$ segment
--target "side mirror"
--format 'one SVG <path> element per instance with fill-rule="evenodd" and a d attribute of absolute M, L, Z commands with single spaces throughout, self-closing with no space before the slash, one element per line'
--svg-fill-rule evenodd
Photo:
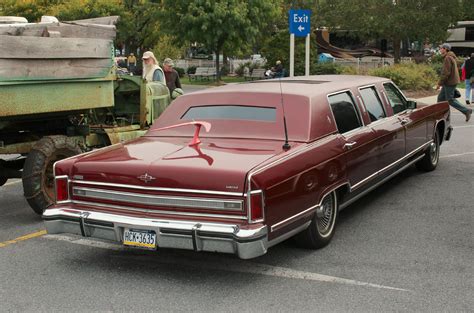
<path fill-rule="evenodd" d="M 414 100 L 408 100 L 407 103 L 407 108 L 410 109 L 416 109 L 417 107 L 417 102 Z"/>

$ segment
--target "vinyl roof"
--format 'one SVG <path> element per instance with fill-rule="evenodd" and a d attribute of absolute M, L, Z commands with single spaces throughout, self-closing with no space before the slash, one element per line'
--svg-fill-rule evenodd
<path fill-rule="evenodd" d="M 231 92 L 242 93 L 271 93 L 306 96 L 309 97 L 325 95 L 340 90 L 348 89 L 357 86 L 369 85 L 374 83 L 388 81 L 387 78 L 369 76 L 347 75 L 317 75 L 313 76 L 304 76 L 288 78 L 261 80 L 243 83 L 231 84 L 225 86 L 206 89 L 198 93 L 226 93 Z"/>

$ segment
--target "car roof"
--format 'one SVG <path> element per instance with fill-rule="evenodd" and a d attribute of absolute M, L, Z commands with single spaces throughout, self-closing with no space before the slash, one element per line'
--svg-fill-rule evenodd
<path fill-rule="evenodd" d="M 315 75 L 313 76 L 303 76 L 288 78 L 260 80 L 251 82 L 232 84 L 216 88 L 212 88 L 201 91 L 198 93 L 225 93 L 229 92 L 236 93 L 242 92 L 243 93 L 273 93 L 289 95 L 296 95 L 305 96 L 311 98 L 321 96 L 325 96 L 330 93 L 359 86 L 374 84 L 380 82 L 390 81 L 386 78 L 369 76 L 353 75 Z"/>

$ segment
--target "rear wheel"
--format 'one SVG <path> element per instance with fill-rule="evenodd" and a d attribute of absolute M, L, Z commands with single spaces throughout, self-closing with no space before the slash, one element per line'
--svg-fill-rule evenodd
<path fill-rule="evenodd" d="M 53 166 L 56 161 L 81 153 L 82 151 L 74 139 L 64 136 L 50 136 L 43 138 L 36 143 L 28 155 L 23 168 L 22 180 L 23 184 L 24 194 L 29 204 L 35 213 L 41 215 L 46 208 L 54 202 L 54 179 Z"/>
<path fill-rule="evenodd" d="M 307 248 L 317 249 L 326 246 L 331 240 L 334 234 L 335 230 L 336 219 L 338 211 L 337 197 L 335 192 L 332 192 L 325 196 L 320 207 L 318 207 L 312 220 L 308 228 L 296 236 L 295 238 L 298 244 Z"/>
<path fill-rule="evenodd" d="M 416 163 L 416 167 L 420 170 L 425 171 L 433 171 L 437 166 L 439 162 L 439 148 L 440 146 L 439 133 L 440 132 L 436 131 L 433 141 L 429 146 L 425 153 L 424 157 L 419 161 Z"/>

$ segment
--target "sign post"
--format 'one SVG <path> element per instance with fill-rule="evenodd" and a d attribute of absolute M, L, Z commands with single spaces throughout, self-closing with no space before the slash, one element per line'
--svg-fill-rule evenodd
<path fill-rule="evenodd" d="M 291 9 L 293 10 L 289 10 L 289 19 L 290 41 L 290 77 L 294 77 L 294 37 L 306 37 L 305 52 L 305 75 L 308 76 L 309 75 L 310 43 L 310 24 L 311 10 L 295 10 Z"/>

